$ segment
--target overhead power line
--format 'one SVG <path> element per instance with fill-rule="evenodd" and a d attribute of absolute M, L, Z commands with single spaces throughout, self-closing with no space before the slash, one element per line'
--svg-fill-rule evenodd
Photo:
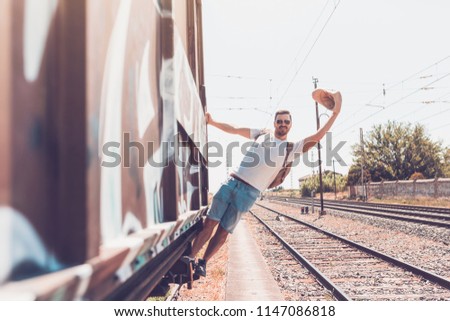
<path fill-rule="evenodd" d="M 392 90 L 392 88 L 394 88 L 404 83 L 405 82 L 414 78 L 418 75 L 437 65 L 450 58 L 450 55 L 443 58 L 428 66 L 427 67 L 420 70 L 402 80 L 395 83 L 387 88 L 386 87 L 384 92 L 378 94 L 373 98 L 370 100 L 368 104 L 370 104 L 379 97 L 383 95 L 385 92 L 385 91 Z"/>
<path fill-rule="evenodd" d="M 232 110 L 237 111 L 235 110 L 242 111 L 248 111 L 252 110 L 268 114 L 270 115 L 271 114 L 267 111 L 261 108 L 255 107 L 226 107 L 220 108 L 220 107 L 218 108 L 212 108 L 212 110 Z"/>
<path fill-rule="evenodd" d="M 420 88 L 398 99 L 397 100 L 381 109 L 380 109 L 361 120 L 355 123 L 351 126 L 344 130 L 338 133 L 335 137 L 336 137 L 351 129 L 365 121 L 371 118 L 377 114 L 397 104 L 403 100 L 413 95 L 419 91 L 420 91 Z M 431 82 L 426 85 L 427 86 L 431 85 L 449 76 L 450 72 Z"/>
<path fill-rule="evenodd" d="M 326 7 L 327 7 L 330 0 L 327 0 L 320 13 L 313 25 L 309 31 L 309 32 L 302 44 L 295 57 L 291 64 L 287 70 L 284 75 L 279 82 L 281 84 L 289 73 L 289 72 L 294 65 L 298 58 L 299 58 L 302 51 L 305 45 L 309 39 L 317 24 L 325 11 Z"/>
<path fill-rule="evenodd" d="M 432 129 L 429 131 L 434 131 L 445 127 L 450 126 L 450 123 L 449 123 L 442 125 Z"/>
<path fill-rule="evenodd" d="M 289 90 L 297 76 L 299 72 L 302 68 L 304 65 L 310 54 L 314 48 L 320 37 L 331 19 L 333 15 L 340 3 L 340 0 L 335 5 L 333 9 L 319 33 L 314 42 L 307 53 L 300 66 L 297 68 L 295 73 L 277 104 L 279 105 L 283 100 L 285 96 Z"/>
<path fill-rule="evenodd" d="M 441 99 L 445 97 L 449 95 L 448 94 L 444 94 L 444 95 L 440 97 L 436 100 L 428 101 L 422 101 L 421 104 L 427 104 L 425 105 L 440 103 L 450 103 L 450 101 L 443 100 Z M 401 120 L 413 114 L 414 114 L 421 109 L 423 109 L 423 106 L 420 106 L 413 111 L 412 112 L 410 111 L 399 118 L 397 119 L 400 120 Z"/>
<path fill-rule="evenodd" d="M 443 111 L 440 111 L 424 118 L 421 119 L 417 122 L 421 122 L 427 120 L 431 118 L 433 118 L 439 115 L 441 115 L 450 111 L 450 108 L 447 109 Z"/>
<path fill-rule="evenodd" d="M 207 76 L 214 77 L 222 78 L 235 79 L 243 80 L 247 79 L 251 80 L 270 81 L 270 78 L 259 77 L 255 76 L 239 75 L 218 74 L 207 74 Z"/>
<path fill-rule="evenodd" d="M 267 99 L 269 97 L 260 97 L 242 96 L 209 96 L 209 98 L 221 99 L 226 100 L 263 100 Z"/>

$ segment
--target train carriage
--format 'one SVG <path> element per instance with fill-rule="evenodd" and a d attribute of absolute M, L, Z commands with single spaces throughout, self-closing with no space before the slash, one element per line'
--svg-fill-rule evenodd
<path fill-rule="evenodd" d="M 2 148 L 0 162 L 0 299 L 65 300 L 144 299 L 165 275 L 173 275 L 171 268 L 180 263 L 180 257 L 189 251 L 191 241 L 201 226 L 201 214 L 207 205 L 208 182 L 206 141 L 207 136 L 204 112 L 206 107 L 202 49 L 201 1 L 197 0 L 77 0 L 5 0 L 0 2 L 0 139 Z"/>

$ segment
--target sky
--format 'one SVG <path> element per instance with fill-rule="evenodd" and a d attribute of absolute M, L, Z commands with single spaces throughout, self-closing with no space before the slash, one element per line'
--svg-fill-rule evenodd
<path fill-rule="evenodd" d="M 203 0 L 204 56 L 208 110 L 215 120 L 252 128 L 273 128 L 273 112 L 279 109 L 289 109 L 293 117 L 293 126 L 288 138 L 291 141 L 300 140 L 316 131 L 315 104 L 311 97 L 314 86 L 312 78 L 318 78 L 318 88 L 341 91 L 343 99 L 342 110 L 331 131 L 333 146 L 345 142 L 339 153 L 345 164 L 335 163 L 337 172 L 346 174 L 352 162 L 351 146 L 360 141 L 360 127 L 365 136 L 374 125 L 385 123 L 389 120 L 424 124 L 432 140 L 441 140 L 444 146 L 450 146 L 450 42 L 447 35 L 450 30 L 450 2 L 443 0 L 381 0 L 375 1 L 343 0 Z M 225 146 L 233 141 L 244 143 L 247 139 L 225 133 L 208 125 L 208 141 L 216 141 Z M 225 157 L 215 157 L 224 165 L 210 169 L 210 191 L 215 192 L 226 178 Z M 284 188 L 298 187 L 298 177 L 311 174 L 315 169 L 300 163 L 285 181 Z M 233 149 L 232 167 L 238 166 L 243 153 Z M 327 119 L 325 108 L 320 107 L 320 119 L 323 124 Z M 333 170 L 330 162 L 323 169 Z M 308 159 L 317 159 L 316 152 Z"/>

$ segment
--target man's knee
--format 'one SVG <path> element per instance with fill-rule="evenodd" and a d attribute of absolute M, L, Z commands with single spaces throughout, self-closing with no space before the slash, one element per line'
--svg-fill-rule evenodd
<path fill-rule="evenodd" d="M 203 230 L 206 231 L 212 231 L 217 226 L 219 222 L 208 218 L 206 218 L 203 224 Z"/>

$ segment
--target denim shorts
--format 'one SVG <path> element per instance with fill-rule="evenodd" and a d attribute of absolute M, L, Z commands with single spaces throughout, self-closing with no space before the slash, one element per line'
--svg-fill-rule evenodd
<path fill-rule="evenodd" d="M 242 215 L 243 214 L 250 210 L 253 205 L 260 194 L 259 190 L 232 177 L 230 177 L 226 182 L 222 184 L 218 192 L 214 195 L 211 206 L 208 211 L 207 216 L 210 219 L 220 222 L 220 226 L 228 232 L 232 233 L 239 221 Z"/>

